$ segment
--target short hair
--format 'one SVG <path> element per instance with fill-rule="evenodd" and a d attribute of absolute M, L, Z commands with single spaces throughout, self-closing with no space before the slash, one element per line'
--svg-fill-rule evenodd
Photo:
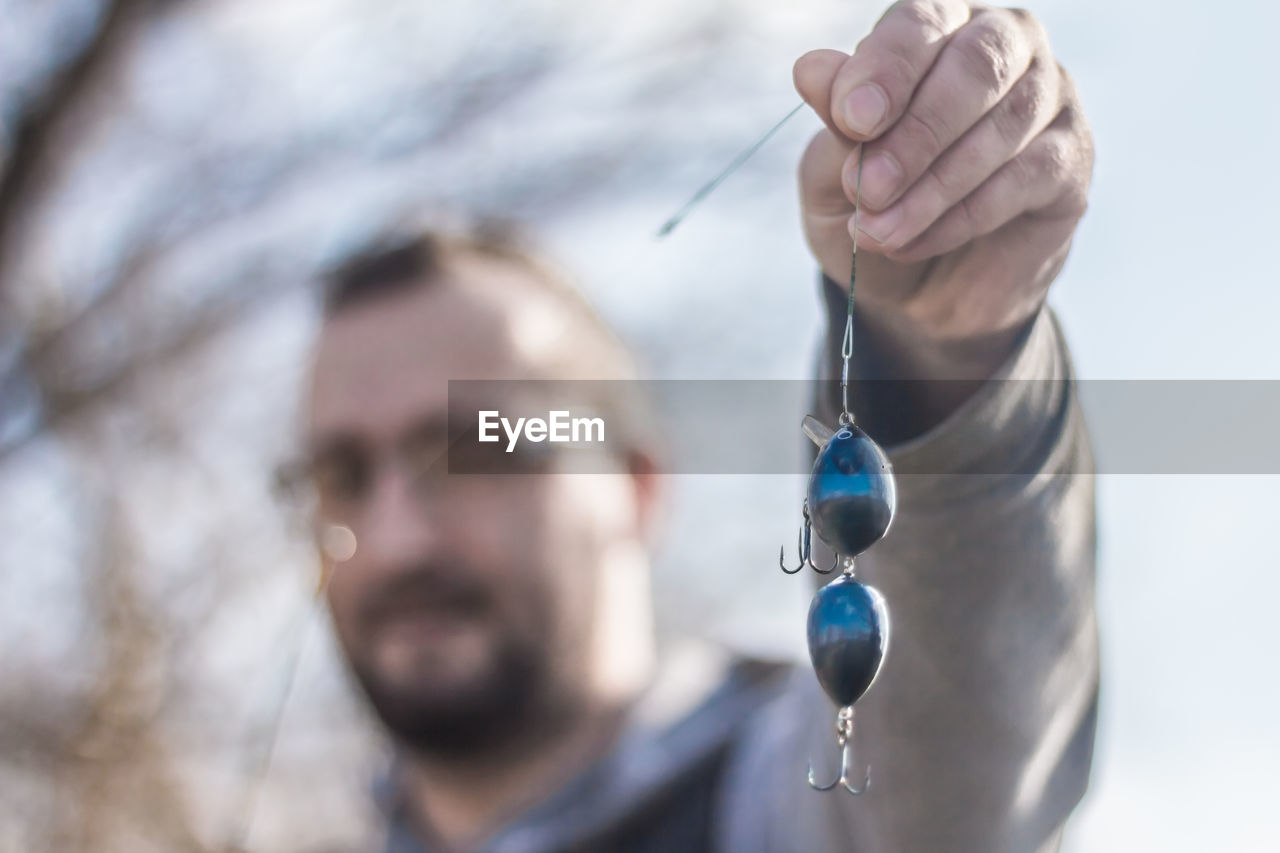
<path fill-rule="evenodd" d="M 415 288 L 437 281 L 448 269 L 451 261 L 464 256 L 475 256 L 505 261 L 526 269 L 558 291 L 572 291 L 578 303 L 586 304 L 530 247 L 530 242 L 514 224 L 489 218 L 464 229 L 447 230 L 421 227 L 397 227 L 377 235 L 329 269 L 323 278 L 323 314 L 328 317 L 351 305 L 382 294 Z"/>
<path fill-rule="evenodd" d="M 574 352 L 565 355 L 579 367 L 589 366 L 593 372 L 609 374 L 592 379 L 638 380 L 638 370 L 630 350 L 571 281 L 532 246 L 532 242 L 515 223 L 490 218 L 465 228 L 444 229 L 414 226 L 396 228 L 380 234 L 340 261 L 323 276 L 323 319 L 328 320 L 352 306 L 372 299 L 437 286 L 460 258 L 477 258 L 501 261 L 530 273 L 530 278 L 581 323 L 585 333 Z M 652 419 L 653 413 L 634 382 L 623 382 L 620 388 L 599 389 L 597 401 L 604 410 L 623 420 L 626 425 L 620 432 L 628 437 L 628 445 L 655 454 L 659 444 Z"/>
<path fill-rule="evenodd" d="M 425 234 L 417 237 L 365 247 L 325 275 L 323 293 L 323 314 L 328 318 L 351 305 L 381 294 L 398 291 L 437 278 L 441 271 L 438 245 L 434 235 Z"/>

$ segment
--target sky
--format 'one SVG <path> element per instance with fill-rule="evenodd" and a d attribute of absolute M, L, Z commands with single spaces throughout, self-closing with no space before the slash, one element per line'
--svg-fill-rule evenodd
<path fill-rule="evenodd" d="M 1280 188 L 1272 156 L 1280 145 L 1280 116 L 1266 93 L 1275 81 L 1267 59 L 1280 16 L 1274 4 L 1057 3 L 1029 5 L 1045 22 L 1058 55 L 1079 84 L 1097 143 L 1094 188 L 1071 260 L 1053 295 L 1083 378 L 1159 379 L 1277 379 L 1280 363 L 1272 319 L 1280 308 L 1280 291 L 1268 248 L 1278 219 L 1270 202 Z M 1280 831 L 1280 816 L 1272 805 L 1280 750 L 1274 658 L 1280 638 L 1269 604 L 1279 591 L 1280 550 L 1271 534 L 1280 500 L 1280 479 L 1273 475 L 1227 477 L 1165 475 L 1100 477 L 1099 603 L 1103 642 L 1103 699 L 1093 788 L 1068 836 L 1071 850 L 1263 850 Z M 1187 398 L 1183 422 L 1168 429 L 1190 431 L 1216 416 Z"/>
<path fill-rule="evenodd" d="M 1280 11 L 1272 5 L 1107 2 L 1027 2 L 1046 26 L 1057 57 L 1076 81 L 1095 137 L 1096 159 L 1090 206 L 1049 301 L 1062 320 L 1081 379 L 1280 379 L 1275 319 L 1280 313 L 1280 289 L 1272 250 L 1280 189 L 1273 153 L 1280 149 L 1280 114 L 1271 95 L 1276 79 L 1269 62 Z M 1099 476 L 1098 598 L 1103 650 L 1102 706 L 1091 789 L 1067 832 L 1064 850 L 1254 851 L 1268 849 L 1280 832 L 1280 811 L 1273 807 L 1280 753 L 1276 657 L 1280 636 L 1273 604 L 1280 595 L 1280 547 L 1274 533 L 1280 498 L 1280 477 L 1169 474 Z M 779 301 L 760 305 L 758 336 L 740 329 L 723 343 L 732 364 L 741 365 L 815 320 L 806 304 Z M 750 189 L 727 186 L 673 240 L 743 246 L 748 238 L 739 212 Z M 781 280 L 804 265 L 798 235 L 780 210 L 772 209 L 797 260 L 774 272 Z M 1168 429 L 1190 432 L 1216 416 L 1188 396 L 1181 420 Z M 812 127 L 790 129 L 772 144 L 795 155 Z M 657 263 L 662 270 L 690 263 L 693 250 L 681 242 Z M 733 251 L 717 259 L 726 279 L 760 262 L 754 255 L 737 265 Z M 804 359 L 776 369 L 803 376 Z M 1214 453 L 1190 441 L 1189 454 Z"/>
<path fill-rule="evenodd" d="M 75 165 L 33 220 L 40 230 L 23 262 L 57 282 L 94 282 L 133 229 L 198 234 L 168 265 L 159 297 L 179 304 L 219 285 L 205 273 L 251 244 L 294 241 L 311 261 L 409 194 L 430 192 L 445 200 L 478 194 L 498 207 L 528 152 L 625 148 L 643 174 L 646 152 L 661 151 L 663 171 L 642 182 L 609 181 L 538 219 L 539 234 L 659 378 L 805 378 L 810 372 L 819 325 L 816 280 L 799 228 L 793 167 L 818 122 L 802 113 L 664 242 L 652 234 L 696 187 L 795 105 L 790 64 L 809 48 L 854 46 L 881 9 L 829 0 L 741 0 L 716 7 L 734 16 L 736 61 L 704 66 L 681 61 L 707 10 L 664 0 L 625 7 L 547 0 L 514 4 L 525 18 L 498 26 L 457 5 L 429 15 L 404 2 L 371 16 L 355 1 L 192 3 L 150 34 L 116 85 L 128 95 L 125 117 L 92 124 Z M 1076 81 L 1095 137 L 1096 159 L 1090 206 L 1049 301 L 1063 323 L 1079 377 L 1092 380 L 1280 379 L 1280 294 L 1271 253 L 1280 129 L 1269 62 L 1280 9 L 1267 3 L 1226 5 L 1052 0 L 1025 4 L 1044 22 L 1058 58 Z M 1254 851 L 1280 832 L 1274 773 L 1280 759 L 1275 657 L 1280 638 L 1271 603 L 1280 597 L 1280 547 L 1274 534 L 1280 475 L 1100 474 L 1098 600 L 1103 648 L 1103 694 L 1092 786 L 1068 831 L 1064 850 Z M 800 655 L 807 590 L 771 567 L 778 544 L 792 541 L 803 477 L 689 477 L 677 489 L 654 579 L 665 632 L 697 632 L 740 648 Z M 221 369 L 239 392 L 218 400 L 190 400 L 196 445 L 236 447 L 271 423 L 265 446 L 232 457 L 223 476 L 251 477 L 286 437 L 287 399 L 310 328 L 303 308 L 286 296 L 222 342 Z M 58 602 L 64 626 L 83 616 L 65 592 L 78 555 L 47 546 L 71 536 L 77 492 L 55 449 L 41 445 L 11 464 L 0 490 L 3 519 L 26 519 L 38 503 L 44 528 L 17 521 L 2 542 L 10 557 L 42 553 L 42 575 L 0 577 L 9 612 L 0 638 L 35 630 L 46 612 L 20 602 Z M 414 142 L 431 134 L 430 114 L 413 111 L 423 81 L 466 54 L 480 34 L 496 54 L 553 36 L 572 49 L 569 70 L 477 124 L 447 149 L 414 154 Z M 241 681 L 268 636 L 280 635 L 297 613 L 295 586 L 272 582 L 246 610 L 218 621 L 208 643 L 212 685 Z M 250 209 L 279 139 L 308 154 L 313 182 L 295 180 L 263 206 Z M 333 648 L 321 644 L 303 676 L 291 720 L 305 741 L 308 704 L 332 688 Z M 212 184 L 227 219 L 202 226 L 174 188 L 221 169 L 237 179 Z M 1168 430 L 1187 439 L 1188 457 L 1214 454 L 1194 441 L 1197 425 L 1214 422 L 1187 385 L 1185 406 Z M 172 565 L 193 542 L 171 530 L 151 530 L 150 553 Z M 202 493 L 166 495 L 167 512 L 198 514 Z M 388 47 L 363 64 L 338 61 L 370 38 Z M 292 552 L 276 538 L 245 542 L 283 561 Z M 200 161 L 172 141 L 197 138 L 215 154 Z M 187 375 L 165 378 L 164 393 L 182 401 Z M 239 519 L 262 508 L 234 490 Z M 353 115 L 370 131 L 351 134 Z"/>

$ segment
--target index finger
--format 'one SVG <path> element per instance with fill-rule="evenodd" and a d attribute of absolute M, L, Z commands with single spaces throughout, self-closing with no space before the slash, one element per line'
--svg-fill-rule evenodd
<path fill-rule="evenodd" d="M 927 73 L 951 35 L 970 19 L 970 6 L 960 0 L 904 0 L 890 7 L 836 73 L 831 89 L 828 119 L 841 133 L 856 142 L 874 139 L 897 121 L 904 113 L 918 85 Z"/>

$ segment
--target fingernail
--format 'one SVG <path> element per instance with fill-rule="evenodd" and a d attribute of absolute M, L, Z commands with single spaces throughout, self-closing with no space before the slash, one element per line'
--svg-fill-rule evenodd
<path fill-rule="evenodd" d="M 861 194 L 864 202 L 874 208 L 881 207 L 888 203 L 895 192 L 902 177 L 900 169 L 892 157 L 882 153 L 878 153 L 870 156 L 862 168 L 861 187 Z"/>
<path fill-rule="evenodd" d="M 867 136 L 877 127 L 884 118 L 888 109 L 888 103 L 880 88 L 873 84 L 864 84 L 853 91 L 844 101 L 844 120 L 848 129 L 862 136 Z"/>
<path fill-rule="evenodd" d="M 863 213 L 859 215 L 858 230 L 882 245 L 890 238 L 899 224 L 902 217 L 901 206 L 897 206 L 878 214 Z"/>

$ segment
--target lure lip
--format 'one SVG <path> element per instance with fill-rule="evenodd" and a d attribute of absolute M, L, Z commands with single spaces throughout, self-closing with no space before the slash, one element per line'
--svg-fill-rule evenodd
<path fill-rule="evenodd" d="M 810 414 L 803 419 L 801 427 L 804 433 L 817 447 L 820 452 L 837 432 L 814 416 Z"/>

